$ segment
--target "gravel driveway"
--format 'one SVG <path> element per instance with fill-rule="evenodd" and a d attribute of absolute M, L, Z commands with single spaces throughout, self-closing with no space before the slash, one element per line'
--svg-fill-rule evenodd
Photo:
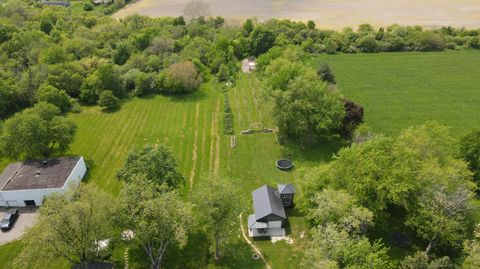
<path fill-rule="evenodd" d="M 2 245 L 10 242 L 20 238 L 24 233 L 26 228 L 31 226 L 36 223 L 38 217 L 38 213 L 31 211 L 23 212 L 20 209 L 20 215 L 13 227 L 13 228 L 6 232 L 0 231 L 0 245 Z M 2 210 L 0 213 L 0 217 L 3 217 L 6 211 Z"/>

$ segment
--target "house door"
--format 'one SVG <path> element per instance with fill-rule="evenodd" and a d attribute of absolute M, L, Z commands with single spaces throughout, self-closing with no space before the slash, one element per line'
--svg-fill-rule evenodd
<path fill-rule="evenodd" d="M 36 206 L 36 204 L 34 200 L 24 200 L 25 206 Z"/>

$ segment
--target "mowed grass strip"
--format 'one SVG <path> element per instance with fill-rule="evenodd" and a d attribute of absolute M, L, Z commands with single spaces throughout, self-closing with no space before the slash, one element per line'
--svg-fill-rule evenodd
<path fill-rule="evenodd" d="M 463 50 L 462 51 L 399 53 L 359 54 L 321 55 L 310 62 L 312 66 L 317 66 L 321 63 L 328 63 L 333 70 L 339 87 L 346 97 L 364 106 L 366 123 L 372 127 L 376 132 L 395 135 L 402 129 L 412 125 L 421 124 L 429 120 L 435 120 L 452 128 L 452 134 L 458 137 L 473 127 L 480 126 L 480 75 L 478 67 L 480 60 L 480 52 L 476 51 Z"/>
<path fill-rule="evenodd" d="M 193 181 L 201 175 L 195 171 L 199 168 L 199 162 L 194 160 L 194 150 L 198 160 L 205 158 L 199 150 L 201 141 L 207 143 L 211 140 L 211 133 L 206 131 L 206 137 L 202 138 L 205 128 L 211 129 L 208 121 L 213 119 L 203 115 L 212 115 L 214 107 L 221 95 L 213 89 L 210 84 L 205 84 L 200 91 L 188 96 L 172 97 L 157 96 L 140 99 L 136 98 L 126 101 L 119 110 L 111 113 L 102 112 L 99 107 L 86 107 L 81 113 L 68 115 L 78 124 L 78 132 L 68 154 L 85 156 L 89 169 L 89 181 L 114 194 L 118 194 L 122 185 L 115 177 L 116 171 L 121 168 L 130 150 L 136 147 L 140 148 L 147 144 L 157 144 L 162 143 L 168 146 L 179 159 L 180 170 L 185 177 L 188 185 L 189 176 L 194 173 Z"/>

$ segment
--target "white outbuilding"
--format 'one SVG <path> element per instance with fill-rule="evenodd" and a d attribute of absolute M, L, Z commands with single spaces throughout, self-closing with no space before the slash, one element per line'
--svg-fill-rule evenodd
<path fill-rule="evenodd" d="M 85 175 L 86 169 L 84 158 L 80 157 L 69 157 L 53 158 L 38 160 L 30 160 L 9 164 L 0 175 L 0 206 L 14 207 L 35 206 L 41 206 L 44 198 L 53 193 L 64 193 L 68 188 L 78 186 Z"/>

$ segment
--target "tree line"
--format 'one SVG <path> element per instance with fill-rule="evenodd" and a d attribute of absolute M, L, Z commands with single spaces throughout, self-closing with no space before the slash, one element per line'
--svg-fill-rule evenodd
<path fill-rule="evenodd" d="M 0 7 L 0 67 L 0 118 L 5 118 L 14 113 L 45 99 L 45 91 L 49 93 L 46 101 L 60 105 L 62 110 L 79 111 L 78 102 L 85 104 L 99 104 L 109 110 L 119 105 L 118 99 L 151 94 L 167 94 L 188 93 L 195 90 L 212 74 L 221 82 L 234 82 L 238 67 L 238 60 L 250 56 L 260 56 L 274 47 L 286 48 L 294 45 L 307 53 L 346 53 L 392 51 L 425 51 L 466 48 L 479 49 L 479 31 L 446 27 L 426 31 L 422 27 L 393 25 L 385 28 L 376 29 L 367 24 L 360 25 L 356 31 L 350 28 L 339 31 L 318 29 L 313 22 L 304 23 L 273 19 L 262 23 L 249 19 L 240 26 L 226 24 L 222 17 L 205 17 L 199 12 L 188 12 L 187 17 L 153 19 L 134 15 L 118 21 L 101 14 L 88 11 L 80 12 L 64 8 L 41 5 L 28 5 L 27 1 L 13 0 Z M 36 94 L 42 88 L 43 94 Z"/>

